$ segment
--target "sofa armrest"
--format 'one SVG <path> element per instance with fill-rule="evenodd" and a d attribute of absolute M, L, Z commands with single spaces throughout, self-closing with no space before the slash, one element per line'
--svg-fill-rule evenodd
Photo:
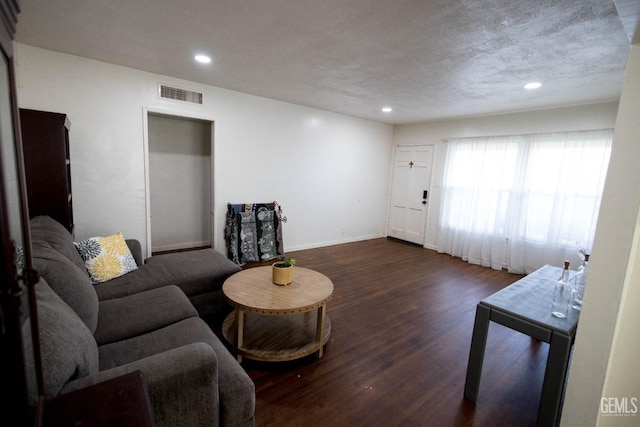
<path fill-rule="evenodd" d="M 132 254 L 137 265 L 137 266 L 141 266 L 143 262 L 141 245 L 139 241 L 136 239 L 125 239 L 127 245 Z"/>
<path fill-rule="evenodd" d="M 217 426 L 219 422 L 218 363 L 216 354 L 210 346 L 204 343 L 193 343 L 124 365 L 99 372 L 93 375 L 72 381 L 66 384 L 61 392 L 65 393 L 82 388 L 141 369 L 146 384 L 157 425 L 208 425 Z"/>

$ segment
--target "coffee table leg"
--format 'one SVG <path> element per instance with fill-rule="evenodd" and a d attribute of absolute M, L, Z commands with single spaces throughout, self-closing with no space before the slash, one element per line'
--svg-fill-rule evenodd
<path fill-rule="evenodd" d="M 239 348 L 243 345 L 244 323 L 245 313 L 241 309 L 237 308 L 235 310 L 235 325 L 236 327 L 234 344 L 236 352 L 236 357 L 238 362 L 241 363 L 242 361 L 242 357 L 239 352 Z"/>
<path fill-rule="evenodd" d="M 326 310 L 326 304 L 324 304 L 318 308 L 317 318 L 317 322 L 316 339 L 319 344 L 319 349 L 317 353 L 317 357 L 320 358 L 323 356 L 324 347 L 323 346 L 322 341 L 324 333 L 324 329 Z"/>

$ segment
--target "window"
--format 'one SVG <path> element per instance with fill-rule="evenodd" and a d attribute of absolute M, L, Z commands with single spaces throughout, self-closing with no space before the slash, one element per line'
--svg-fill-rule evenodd
<path fill-rule="evenodd" d="M 558 265 L 575 255 L 579 246 L 589 249 L 592 244 L 609 157 L 613 130 L 593 131 L 530 135 L 456 139 L 448 143 L 442 193 L 438 250 L 478 264 L 520 273 L 532 271 L 547 263 Z"/>

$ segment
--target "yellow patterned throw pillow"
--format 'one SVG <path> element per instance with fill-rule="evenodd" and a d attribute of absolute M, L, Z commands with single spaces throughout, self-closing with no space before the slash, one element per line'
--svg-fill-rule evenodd
<path fill-rule="evenodd" d="M 138 268 L 121 232 L 117 233 L 106 237 L 95 237 L 79 242 L 75 243 L 76 247 L 82 258 L 94 284 L 102 283 L 121 276 Z"/>

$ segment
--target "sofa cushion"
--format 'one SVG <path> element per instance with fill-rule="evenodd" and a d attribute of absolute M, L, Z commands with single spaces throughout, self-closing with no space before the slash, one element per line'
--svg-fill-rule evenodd
<path fill-rule="evenodd" d="M 40 279 L 39 283 L 35 285 L 40 343 L 44 384 L 44 393 L 47 398 L 55 397 L 68 381 L 97 373 L 99 364 L 98 357 L 98 348 L 92 334 L 82 321 L 68 305 L 64 303 L 48 285 L 44 279 Z M 31 340 L 27 339 L 24 344 L 28 347 L 27 354 L 31 351 Z M 29 372 L 34 372 L 33 367 L 29 367 Z M 28 331 L 24 332 L 29 335 Z"/>
<path fill-rule="evenodd" d="M 33 267 L 47 281 L 49 285 L 67 305 L 71 307 L 82 320 L 92 333 L 95 332 L 98 320 L 98 297 L 86 270 L 82 270 L 54 248 L 47 242 L 40 240 L 32 240 L 32 249 Z"/>
<path fill-rule="evenodd" d="M 126 243 L 122 233 L 119 232 L 105 237 L 93 237 L 74 244 L 82 258 L 93 283 L 102 283 L 121 276 L 137 269 L 137 264 Z"/>
<path fill-rule="evenodd" d="M 189 296 L 216 291 L 220 291 L 225 280 L 233 274 L 242 269 L 215 249 L 205 249 L 152 256 L 146 260 L 145 264 L 155 268 L 162 266 L 166 269 L 171 279 Z"/>
<path fill-rule="evenodd" d="M 99 305 L 99 312 L 98 325 L 94 335 L 98 345 L 101 345 L 133 337 L 156 330 L 189 317 L 198 316 L 197 312 L 186 296 L 178 287 L 170 285 L 120 298 L 101 301 Z"/>
<path fill-rule="evenodd" d="M 137 266 L 143 265 L 142 250 L 141 245 L 139 240 L 135 239 L 126 239 L 125 241 L 135 261 Z"/>
<path fill-rule="evenodd" d="M 31 238 L 34 240 L 42 240 L 47 242 L 53 248 L 70 260 L 74 264 L 84 271 L 85 269 L 84 262 L 75 248 L 73 237 L 66 228 L 55 220 L 48 216 L 38 216 L 30 219 L 30 226 Z"/>
<path fill-rule="evenodd" d="M 154 289 L 173 284 L 175 282 L 170 276 L 168 271 L 162 266 L 152 266 L 142 265 L 135 270 L 127 274 L 103 283 L 96 284 L 94 287 L 100 301 L 110 299 L 119 298 L 148 290 Z"/>

